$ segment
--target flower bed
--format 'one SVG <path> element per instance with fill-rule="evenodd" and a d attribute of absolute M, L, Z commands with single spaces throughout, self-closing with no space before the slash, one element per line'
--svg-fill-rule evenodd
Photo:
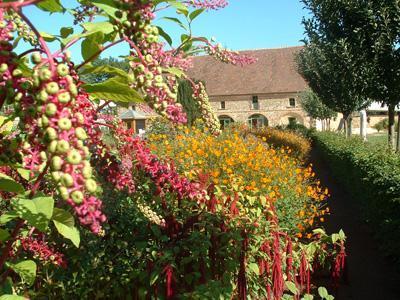
<path fill-rule="evenodd" d="M 366 219 L 372 226 L 378 237 L 382 242 L 382 246 L 386 253 L 395 258 L 399 263 L 400 255 L 400 161 L 399 155 L 389 152 L 386 147 L 365 143 L 358 138 L 346 139 L 340 135 L 332 133 L 314 133 L 313 138 L 318 149 L 330 166 L 334 175 L 352 194 L 354 198 L 358 200 L 365 212 Z"/>
<path fill-rule="evenodd" d="M 269 144 L 277 148 L 287 148 L 295 154 L 298 158 L 303 159 L 308 155 L 311 149 L 310 141 L 306 138 L 294 132 L 287 130 L 283 130 L 267 127 L 269 128 L 265 128 L 250 130 L 249 132 L 262 139 Z"/>

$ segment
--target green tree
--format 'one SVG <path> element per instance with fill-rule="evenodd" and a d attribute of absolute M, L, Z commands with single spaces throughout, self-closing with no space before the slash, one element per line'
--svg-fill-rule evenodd
<path fill-rule="evenodd" d="M 347 0 L 330 1 L 326 0 L 303 0 L 304 5 L 312 12 L 312 17 L 304 21 L 307 35 L 310 42 L 320 45 L 342 45 L 343 54 L 336 58 L 338 65 L 345 66 L 351 75 L 345 79 L 351 81 L 350 85 L 354 85 L 358 94 L 362 95 L 364 99 L 371 99 L 385 103 L 388 107 L 389 114 L 388 141 L 392 147 L 395 143 L 394 129 L 395 119 L 395 107 L 399 104 L 400 82 L 400 54 L 398 45 L 400 40 L 400 8 L 398 0 L 377 0 L 369 1 Z M 342 58 L 344 54 L 349 57 L 349 61 Z"/>
<path fill-rule="evenodd" d="M 366 107 L 369 103 L 360 91 L 359 85 L 355 79 L 351 69 L 352 62 L 349 53 L 345 52 L 345 47 L 343 43 L 328 43 L 324 44 L 318 41 L 309 44 L 300 52 L 297 58 L 297 63 L 299 72 L 307 82 L 313 91 L 329 109 L 342 113 L 344 123 L 346 123 L 345 130 L 348 136 L 351 136 L 352 126 L 352 113 Z"/>
<path fill-rule="evenodd" d="M 300 94 L 301 101 L 301 105 L 305 112 L 313 119 L 322 121 L 323 130 L 330 130 L 330 120 L 338 115 L 334 110 L 333 110 L 326 106 L 318 96 L 318 95 L 311 90 L 308 90 Z"/>
<path fill-rule="evenodd" d="M 194 98 L 193 100 L 193 90 L 192 85 L 190 81 L 186 79 L 183 79 L 179 81 L 177 101 L 182 105 L 186 113 L 189 126 L 190 125 L 192 125 L 196 120 L 197 119 L 201 118 L 201 109 L 198 103 Z"/>
<path fill-rule="evenodd" d="M 130 68 L 128 61 L 124 60 L 120 60 L 116 58 L 110 57 L 108 58 L 98 58 L 94 60 L 91 64 L 91 66 L 95 67 L 108 66 L 114 67 L 122 70 L 126 72 L 128 72 Z M 106 72 L 84 74 L 80 76 L 82 80 L 87 83 L 98 83 L 103 82 L 112 77 L 113 77 L 111 73 L 104 71 Z"/>

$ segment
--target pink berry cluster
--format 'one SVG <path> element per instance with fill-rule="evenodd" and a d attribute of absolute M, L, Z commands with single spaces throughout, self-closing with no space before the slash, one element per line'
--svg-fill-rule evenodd
<path fill-rule="evenodd" d="M 156 26 L 150 25 L 155 16 L 153 12 L 154 4 L 150 1 L 137 1 L 123 1 L 128 13 L 127 20 L 120 25 L 124 36 L 128 39 L 132 49 L 131 53 L 134 58 L 131 62 L 131 66 L 135 77 L 135 82 L 132 87 L 141 91 L 145 96 L 146 102 L 158 113 L 176 123 L 186 123 L 186 116 L 181 105 L 176 102 L 177 98 L 177 83 L 175 75 L 165 75 L 166 69 L 180 63 L 187 67 L 187 61 L 182 57 L 172 58 L 172 52 L 164 52 L 164 45 L 159 42 L 159 31 Z"/>
<path fill-rule="evenodd" d="M 34 33 L 28 25 L 21 19 L 19 15 L 12 10 L 9 10 L 5 16 L 5 19 L 14 24 L 15 30 L 20 37 L 26 42 L 34 46 L 35 46 L 39 43 L 38 42 L 37 38 Z"/>
<path fill-rule="evenodd" d="M 66 268 L 67 264 L 62 253 L 57 252 L 53 249 L 42 239 L 36 239 L 32 237 L 27 237 L 20 240 L 23 251 L 28 251 L 32 253 L 34 258 L 38 259 L 45 263 L 49 263 Z"/>
<path fill-rule="evenodd" d="M 204 48 L 204 49 L 208 54 L 225 63 L 227 63 L 239 66 L 243 66 L 255 63 L 257 60 L 253 57 L 247 55 L 239 54 L 241 53 L 235 51 L 231 51 L 222 47 L 221 44 L 211 45 L 213 44 L 208 43 Z"/>
<path fill-rule="evenodd" d="M 193 86 L 193 97 L 198 103 L 200 107 L 202 119 L 207 127 L 209 128 L 211 132 L 216 133 L 220 132 L 220 125 L 219 121 L 217 117 L 213 111 L 209 102 L 209 98 L 204 85 L 201 81 Z"/>
<path fill-rule="evenodd" d="M 97 189 L 97 182 L 93 179 L 92 168 L 89 161 L 91 153 L 86 145 L 88 134 L 86 128 L 90 127 L 82 112 L 77 111 L 78 103 L 83 101 L 77 86 L 77 77 L 70 72 L 67 58 L 64 57 L 65 62 L 56 64 L 53 70 L 47 66 L 40 66 L 43 57 L 36 53 L 32 56 L 32 61 L 38 65 L 33 76 L 37 115 L 36 124 L 40 131 L 34 137 L 41 139 L 30 144 L 43 144 L 47 148 L 40 153 L 41 159 L 47 161 L 50 165 L 52 179 L 56 182 L 59 195 L 73 207 L 81 223 L 89 227 L 95 234 L 100 231 L 101 225 L 106 219 L 101 210 L 101 201 L 94 196 Z"/>
<path fill-rule="evenodd" d="M 228 1 L 226 0 L 192 0 L 184 2 L 197 8 L 212 9 L 218 9 L 226 7 L 228 5 Z"/>

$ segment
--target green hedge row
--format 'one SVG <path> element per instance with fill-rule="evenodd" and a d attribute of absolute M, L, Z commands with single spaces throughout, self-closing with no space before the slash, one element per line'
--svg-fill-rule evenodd
<path fill-rule="evenodd" d="M 358 201 L 365 213 L 365 217 L 378 237 L 386 254 L 393 258 L 400 265 L 400 155 L 392 153 L 385 148 L 365 143 L 359 138 L 346 139 L 341 135 L 333 133 L 320 133 L 314 132 L 312 135 L 315 145 L 329 165 L 333 174 L 338 181 L 345 186 L 352 195 L 354 199 Z"/>

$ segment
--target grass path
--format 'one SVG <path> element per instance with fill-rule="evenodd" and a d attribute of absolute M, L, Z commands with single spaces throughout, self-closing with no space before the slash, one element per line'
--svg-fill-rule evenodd
<path fill-rule="evenodd" d="M 355 202 L 351 198 L 350 194 L 339 185 L 332 177 L 328 167 L 318 154 L 314 148 L 311 154 L 310 162 L 313 163 L 315 172 L 321 181 L 322 186 L 328 187 L 331 194 L 329 205 L 332 212 L 325 225 L 328 233 L 338 232 L 342 228 L 347 236 L 347 243 L 346 248 L 348 256 L 347 259 L 347 278 L 335 293 L 335 299 L 340 300 L 348 300 L 352 299 L 361 300 L 400 300 L 400 274 L 397 273 L 392 265 L 384 258 L 379 250 L 379 246 L 378 241 L 374 240 L 370 229 L 365 222 L 362 221 L 360 210 Z"/>

